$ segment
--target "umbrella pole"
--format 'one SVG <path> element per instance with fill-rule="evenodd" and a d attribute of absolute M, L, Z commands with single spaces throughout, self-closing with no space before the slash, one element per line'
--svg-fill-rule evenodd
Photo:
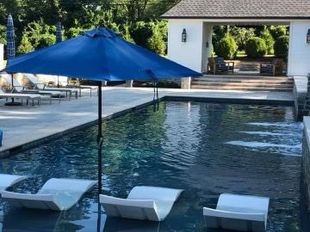
<path fill-rule="evenodd" d="M 102 147 L 103 143 L 102 126 L 102 88 L 102 84 L 100 80 L 98 83 L 98 133 L 97 137 L 98 149 L 98 190 L 99 194 L 101 193 L 102 189 Z M 99 198 L 99 195 L 98 196 Z"/>

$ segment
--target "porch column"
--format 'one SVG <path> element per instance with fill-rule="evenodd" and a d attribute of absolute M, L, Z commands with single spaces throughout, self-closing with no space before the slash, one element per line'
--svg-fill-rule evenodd
<path fill-rule="evenodd" d="M 305 21 L 291 21 L 290 26 L 289 52 L 288 57 L 288 76 L 307 76 L 308 73 L 310 73 L 310 44 L 306 42 L 306 37 L 307 33 L 310 28 L 310 20 Z"/>

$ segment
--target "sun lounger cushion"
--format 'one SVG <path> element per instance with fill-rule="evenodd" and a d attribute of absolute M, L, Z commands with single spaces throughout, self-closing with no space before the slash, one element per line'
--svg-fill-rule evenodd
<path fill-rule="evenodd" d="M 268 210 L 269 204 L 269 198 L 252 196 L 247 196 L 231 194 L 221 194 L 217 205 L 216 209 L 213 209 L 205 207 L 203 209 L 203 214 L 206 220 L 207 227 L 212 228 L 218 228 L 241 231 L 264 231 L 266 230 Z"/>
<path fill-rule="evenodd" d="M 107 215 L 111 216 L 127 218 L 143 220 L 157 221 L 161 221 L 165 219 L 168 215 L 172 208 L 174 203 L 179 197 L 183 190 L 177 189 L 143 186 L 139 186 L 133 188 L 126 199 L 118 198 L 105 195 L 100 195 L 100 202 L 103 206 Z"/>
<path fill-rule="evenodd" d="M 27 178 L 26 176 L 13 175 L 5 174 L 0 174 L 0 190 L 4 190 L 9 187 Z"/>
<path fill-rule="evenodd" d="M 13 205 L 20 207 L 56 210 L 60 211 L 63 210 L 67 210 L 77 203 L 84 193 L 88 191 L 92 187 L 96 184 L 96 181 L 87 180 L 71 179 L 62 179 L 52 178 L 44 184 L 37 194 L 29 194 L 19 193 L 4 191 L 2 193 L 2 199 L 9 201 Z"/>

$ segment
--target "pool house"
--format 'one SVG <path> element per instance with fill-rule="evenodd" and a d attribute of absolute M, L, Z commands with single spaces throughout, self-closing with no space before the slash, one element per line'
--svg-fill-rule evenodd
<path fill-rule="evenodd" d="M 310 6 L 309 1 L 303 0 L 259 0 L 238 1 L 234 0 L 183 0 L 163 15 L 163 18 L 168 20 L 168 54 L 169 58 L 194 70 L 201 72 L 207 72 L 208 66 L 208 58 L 210 58 L 212 50 L 212 41 L 213 27 L 217 25 L 234 25 L 238 26 L 269 25 L 285 25 L 289 26 L 289 51 L 287 59 L 287 68 L 285 75 L 290 77 L 297 76 L 306 76 L 310 71 Z M 183 79 L 183 88 L 190 88 L 190 79 Z"/>

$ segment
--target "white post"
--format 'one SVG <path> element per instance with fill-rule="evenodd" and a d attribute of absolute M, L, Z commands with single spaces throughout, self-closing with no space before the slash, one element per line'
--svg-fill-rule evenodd
<path fill-rule="evenodd" d="M 131 87 L 129 88 L 133 87 L 133 80 L 128 80 L 127 82 L 126 80 L 125 87 Z"/>
<path fill-rule="evenodd" d="M 181 81 L 181 88 L 184 89 L 191 89 L 191 77 L 186 77 L 188 78 L 182 78 Z"/>
<path fill-rule="evenodd" d="M 310 44 L 306 40 L 307 33 L 310 28 L 310 20 L 306 21 L 292 21 L 290 24 L 290 36 L 289 43 L 288 66 L 288 76 L 307 76 L 308 73 L 310 73 Z"/>

